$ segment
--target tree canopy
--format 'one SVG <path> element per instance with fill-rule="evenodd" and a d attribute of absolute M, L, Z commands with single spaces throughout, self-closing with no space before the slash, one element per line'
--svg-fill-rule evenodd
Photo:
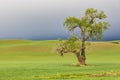
<path fill-rule="evenodd" d="M 103 11 L 99 11 L 95 9 L 91 8 L 89 8 L 85 11 L 85 15 L 81 18 L 77 18 L 73 16 L 71 17 L 66 18 L 65 23 L 64 21 L 64 26 L 66 27 L 68 31 L 70 31 L 72 35 L 76 37 L 77 39 L 81 39 L 79 38 L 78 37 L 78 36 L 74 34 L 74 30 L 75 28 L 79 28 L 81 31 L 82 32 L 86 33 L 85 34 L 85 40 L 87 40 L 91 38 L 92 39 L 101 39 L 103 35 L 103 32 L 107 29 L 109 29 L 107 28 L 111 25 L 107 22 L 103 20 L 107 17 Z"/>
<path fill-rule="evenodd" d="M 102 39 L 103 33 L 106 29 L 108 29 L 110 25 L 109 23 L 105 21 L 105 17 L 106 19 L 107 17 L 104 12 L 105 11 L 98 11 L 97 9 L 89 8 L 87 10 L 86 8 L 85 15 L 83 17 L 79 18 L 74 17 L 74 16 L 66 18 L 65 23 L 64 21 L 64 25 L 67 29 L 71 35 L 72 37 L 71 36 L 68 40 L 64 41 L 60 40 L 60 42 L 58 46 L 57 50 L 62 56 L 65 53 L 71 52 L 75 54 L 80 64 L 85 65 L 87 64 L 85 63 L 86 57 L 85 51 L 86 47 L 86 41 L 90 39 L 93 39 L 91 40 L 95 39 L 97 40 Z M 75 29 L 78 28 L 80 30 L 79 33 L 80 34 L 75 34 Z"/>

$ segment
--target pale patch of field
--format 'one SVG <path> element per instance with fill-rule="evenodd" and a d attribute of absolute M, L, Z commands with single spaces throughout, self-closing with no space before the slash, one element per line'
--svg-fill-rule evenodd
<path fill-rule="evenodd" d="M 81 78 L 85 78 L 98 77 L 120 77 L 120 72 L 115 72 L 111 71 L 109 72 L 105 72 L 94 74 L 59 74 L 47 76 L 39 77 L 42 79 L 73 79 L 78 78 L 76 79 Z M 36 77 L 38 77 L 37 75 Z"/>

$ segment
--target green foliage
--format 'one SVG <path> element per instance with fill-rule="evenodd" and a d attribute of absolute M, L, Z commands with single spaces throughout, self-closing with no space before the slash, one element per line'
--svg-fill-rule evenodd
<path fill-rule="evenodd" d="M 66 42 L 68 50 L 72 52 L 73 50 L 78 49 L 80 48 L 80 44 L 78 43 L 76 38 L 73 36 L 71 37 L 67 40 L 66 40 L 65 44 Z"/>
<path fill-rule="evenodd" d="M 102 19 L 105 19 L 107 17 L 103 11 L 99 11 L 95 9 L 91 8 L 89 8 L 85 11 L 85 15 L 80 19 L 75 17 L 70 17 L 66 18 L 65 23 L 64 21 L 64 25 L 68 30 L 69 31 L 73 33 L 75 28 L 76 28 L 78 27 L 81 31 L 81 35 L 82 37 L 85 36 L 86 40 L 91 39 L 101 39 L 103 35 L 103 32 L 107 29 L 109 28 L 110 24 Z M 83 32 L 87 35 L 82 35 L 82 33 Z"/>
<path fill-rule="evenodd" d="M 86 15 L 97 13 L 97 10 L 92 8 L 88 8 L 85 12 L 85 16 Z"/>
<path fill-rule="evenodd" d="M 67 26 L 67 28 L 69 31 L 73 31 L 75 28 L 80 26 L 81 24 L 81 20 L 78 18 L 74 17 L 70 17 L 65 19 L 67 20 L 64 22 L 64 26 Z"/>
<path fill-rule="evenodd" d="M 86 16 L 93 19 L 93 18 L 104 19 L 107 17 L 104 12 L 105 11 L 99 11 L 96 9 L 92 8 L 88 8 L 85 12 L 85 16 Z"/>
<path fill-rule="evenodd" d="M 80 53 L 81 48 L 80 44 L 81 44 L 77 39 L 76 37 L 72 36 L 66 40 L 65 40 L 60 39 L 58 40 L 59 42 L 56 49 L 58 53 L 60 53 L 62 57 L 64 54 L 65 53 L 70 53 L 71 52 L 76 54 L 78 51 Z M 86 42 L 85 44 L 86 46 L 90 46 L 92 44 L 90 42 Z"/>
<path fill-rule="evenodd" d="M 62 57 L 64 53 L 67 53 L 72 52 L 72 54 L 75 50 L 80 49 L 80 44 L 77 39 L 77 38 L 73 36 L 71 37 L 66 40 L 61 40 L 60 38 L 58 45 L 57 44 L 57 49 L 56 49 L 58 53 L 62 54 L 61 55 Z"/>

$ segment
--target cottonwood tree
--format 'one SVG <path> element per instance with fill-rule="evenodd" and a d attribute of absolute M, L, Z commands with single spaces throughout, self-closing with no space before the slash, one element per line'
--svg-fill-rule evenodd
<path fill-rule="evenodd" d="M 72 37 L 67 40 L 58 40 L 60 41 L 58 46 L 56 50 L 62 55 L 65 53 L 70 53 L 70 52 L 75 54 L 78 60 L 81 65 L 86 65 L 86 52 L 85 54 L 86 46 L 86 41 L 90 39 L 93 40 L 97 39 L 96 40 L 102 39 L 103 33 L 110 25 L 109 23 L 104 20 L 107 16 L 105 15 L 104 11 L 99 11 L 95 9 L 91 8 L 87 8 L 89 9 L 86 9 L 85 14 L 83 17 L 79 18 L 74 17 L 70 17 L 66 18 L 65 23 L 64 21 L 64 25 L 71 35 Z M 75 33 L 75 29 L 79 29 L 80 30 L 79 32 L 81 33 L 77 34 Z"/>

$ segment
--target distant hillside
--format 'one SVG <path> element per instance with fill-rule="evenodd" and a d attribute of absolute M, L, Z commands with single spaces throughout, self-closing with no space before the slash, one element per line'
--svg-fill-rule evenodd
<path fill-rule="evenodd" d="M 25 60 L 23 59 L 29 60 L 33 59 L 34 60 L 42 60 L 44 56 L 44 59 L 47 59 L 45 58 L 50 57 L 50 59 L 54 59 L 53 57 L 61 58 L 57 52 L 55 50 L 56 44 L 57 46 L 58 41 L 54 40 L 37 41 L 25 40 L 0 40 L 0 60 Z M 105 58 L 109 60 L 113 59 L 113 61 L 115 60 L 119 60 L 120 52 L 120 43 L 118 44 L 116 44 L 112 42 L 91 42 L 91 45 L 87 47 L 86 48 L 86 52 L 88 60 L 90 59 L 91 60 L 96 60 L 100 61 L 105 59 Z M 70 58 L 74 57 L 70 55 L 74 55 L 72 54 L 67 54 L 64 56 L 71 56 Z"/>

